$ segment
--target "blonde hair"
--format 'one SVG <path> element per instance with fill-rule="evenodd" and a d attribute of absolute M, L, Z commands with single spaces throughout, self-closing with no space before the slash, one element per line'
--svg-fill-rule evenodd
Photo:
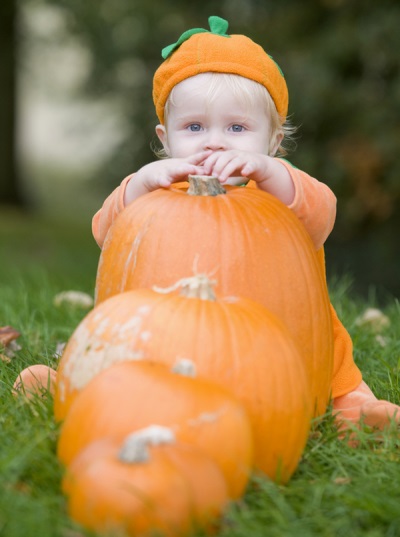
<path fill-rule="evenodd" d="M 278 113 L 274 102 L 266 88 L 259 83 L 239 75 L 222 73 L 210 72 L 207 85 L 206 102 L 211 104 L 213 99 L 228 87 L 232 94 L 245 109 L 249 110 L 261 104 L 262 109 L 270 120 L 270 126 L 271 130 L 270 137 L 269 156 L 283 156 L 287 154 L 287 142 L 294 142 L 293 134 L 297 131 L 286 118 L 282 118 Z M 166 102 L 164 111 L 165 123 L 165 127 L 168 128 L 168 119 L 170 108 L 175 105 L 174 98 L 174 93 L 175 87 L 171 91 Z M 161 158 L 167 158 L 164 148 L 156 148 L 153 143 L 153 150 L 156 155 Z M 283 134 L 282 141 L 275 152 L 277 138 Z"/>

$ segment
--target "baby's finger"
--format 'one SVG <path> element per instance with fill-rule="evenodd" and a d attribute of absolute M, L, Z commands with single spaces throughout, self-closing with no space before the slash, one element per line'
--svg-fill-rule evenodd
<path fill-rule="evenodd" d="M 254 162 L 249 162 L 245 164 L 241 171 L 241 175 L 245 176 L 246 177 L 250 175 L 256 171 L 256 166 Z"/>
<path fill-rule="evenodd" d="M 192 172 L 190 172 L 191 175 L 195 175 L 200 176 L 198 175 L 204 176 L 208 175 L 205 171 L 203 166 L 201 165 L 197 165 L 199 166 L 195 166 Z"/>
<path fill-rule="evenodd" d="M 211 150 L 207 150 L 195 154 L 191 156 L 186 161 L 190 164 L 194 164 L 196 165 L 201 163 L 211 155 L 212 151 Z"/>
<path fill-rule="evenodd" d="M 173 179 L 182 180 L 186 180 L 188 179 L 188 175 L 192 174 L 193 175 L 197 175 L 198 173 L 198 169 L 199 167 L 193 164 L 187 163 L 180 163 L 174 170 L 172 174 Z"/>
<path fill-rule="evenodd" d="M 227 159 L 226 155 L 220 152 L 214 152 L 205 160 L 203 164 L 206 175 L 216 175 L 218 170 L 221 170 L 226 165 Z"/>
<path fill-rule="evenodd" d="M 170 187 L 173 181 L 172 182 L 171 178 L 167 176 L 162 176 L 164 177 L 160 177 L 158 183 L 158 187 L 162 188 L 166 188 Z"/>
<path fill-rule="evenodd" d="M 228 178 L 234 175 L 241 174 L 241 169 L 243 168 L 243 164 L 242 160 L 238 158 L 234 158 L 225 165 L 218 175 L 219 179 L 221 182 L 225 182 Z"/>
<path fill-rule="evenodd" d="M 229 166 L 230 171 L 232 171 L 232 162 L 235 169 L 238 164 L 239 158 L 231 153 L 228 152 L 224 153 L 220 153 L 218 157 L 216 158 L 214 163 L 212 164 L 211 173 L 219 177 L 223 173 L 225 169 Z"/>

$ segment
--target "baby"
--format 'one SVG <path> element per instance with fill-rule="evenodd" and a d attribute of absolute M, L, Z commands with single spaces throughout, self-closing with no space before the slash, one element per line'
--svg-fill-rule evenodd
<path fill-rule="evenodd" d="M 288 103 L 288 91 L 284 76 L 276 63 L 261 47 L 244 35 L 228 35 L 228 22 L 218 17 L 209 17 L 210 31 L 197 28 L 183 33 L 179 40 L 162 51 L 164 61 L 156 71 L 153 82 L 153 98 L 159 122 L 156 132 L 167 158 L 151 162 L 123 180 L 121 184 L 106 200 L 93 219 L 93 234 L 100 248 L 115 218 L 129 203 L 146 193 L 187 179 L 188 174 L 217 176 L 221 183 L 235 185 L 249 184 L 275 196 L 291 209 L 303 224 L 312 239 L 323 270 L 325 271 L 323 246 L 333 227 L 336 214 L 336 198 L 328 187 L 277 156 L 285 154 L 283 142 L 290 136 L 291 128 L 287 121 Z M 378 400 L 363 380 L 359 369 L 354 362 L 351 338 L 331 307 L 334 332 L 334 367 L 332 383 L 333 410 L 340 429 L 345 429 L 348 423 L 358 424 L 361 420 L 372 427 L 383 428 L 393 419 L 400 423 L 400 407 L 389 402 Z"/>

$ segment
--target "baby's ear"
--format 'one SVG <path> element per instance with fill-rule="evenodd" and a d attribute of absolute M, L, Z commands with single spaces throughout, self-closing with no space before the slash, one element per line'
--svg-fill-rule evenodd
<path fill-rule="evenodd" d="M 167 135 L 166 130 L 164 125 L 158 124 L 155 129 L 157 135 L 163 146 L 166 153 L 169 154 L 169 149 L 167 139 Z"/>
<path fill-rule="evenodd" d="M 275 156 L 278 151 L 284 136 L 283 132 L 278 132 L 275 136 L 273 140 L 271 140 L 270 145 L 270 156 Z"/>

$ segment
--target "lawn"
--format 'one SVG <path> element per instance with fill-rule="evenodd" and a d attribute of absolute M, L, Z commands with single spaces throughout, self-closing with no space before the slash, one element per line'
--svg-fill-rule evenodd
<path fill-rule="evenodd" d="M 99 251 L 90 234 L 90 223 L 64 223 L 37 217 L 28 217 L 15 212 L 1 212 L 0 220 L 0 326 L 11 325 L 22 334 L 18 340 L 21 348 L 9 362 L 0 361 L 1 397 L 0 430 L 0 535 L 6 537 L 74 537 L 90 535 L 70 521 L 66 512 L 66 502 L 60 491 L 60 481 L 63 471 L 55 456 L 58 428 L 53 419 L 51 399 L 36 398 L 31 404 L 12 395 L 12 385 L 19 371 L 31 364 L 42 363 L 57 367 L 56 351 L 58 343 L 65 342 L 87 311 L 83 307 L 67 305 L 54 306 L 54 297 L 59 292 L 72 289 L 92 294 Z M 367 430 L 358 433 L 359 448 L 351 448 L 338 437 L 328 412 L 320 422 L 315 424 L 297 471 L 287 485 L 279 486 L 259 476 L 254 476 L 244 498 L 229 508 L 217 537 L 267 537 L 400 536 L 400 439 L 393 428 L 378 436 Z M 378 336 L 370 327 L 358 325 L 357 319 L 367 307 L 375 307 L 373 290 L 366 300 L 353 295 L 350 279 L 330 282 L 331 299 L 352 336 L 355 347 L 355 358 L 367 382 L 379 398 L 400 402 L 400 306 L 396 299 L 389 299 L 383 310 L 391 322 Z"/>

